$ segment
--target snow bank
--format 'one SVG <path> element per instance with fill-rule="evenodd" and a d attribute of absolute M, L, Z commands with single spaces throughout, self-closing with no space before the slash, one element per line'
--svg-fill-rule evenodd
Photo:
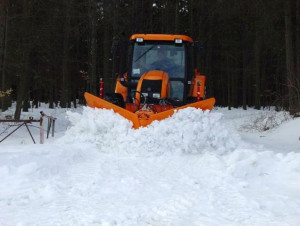
<path fill-rule="evenodd" d="M 0 226 L 17 225 L 23 226 L 40 225 L 61 225 L 140 226 L 146 225 L 157 226 L 197 226 L 201 225 L 210 226 L 298 226 L 300 221 L 300 195 L 299 191 L 300 171 L 300 153 L 276 153 L 265 148 L 258 148 L 241 140 L 234 129 L 228 125 L 226 117 L 230 116 L 232 120 L 238 120 L 238 115 L 244 117 L 242 109 L 231 114 L 224 112 L 224 117 L 218 112 L 209 113 L 194 109 L 185 109 L 177 112 L 172 117 L 138 130 L 131 129 L 131 123 L 112 111 L 84 108 L 82 113 L 68 112 L 68 120 L 64 119 L 65 112 L 58 113 L 59 125 L 70 125 L 65 135 L 43 145 L 11 145 L 1 146 L 0 157 Z M 275 136 L 281 136 L 292 128 L 297 129 L 300 122 L 285 123 L 285 128 Z"/>
<path fill-rule="evenodd" d="M 240 130 L 242 131 L 253 132 L 257 131 L 261 132 L 269 130 L 277 127 L 283 123 L 287 121 L 292 119 L 292 118 L 288 112 L 282 111 L 268 110 L 270 111 L 265 111 L 258 113 L 260 114 L 255 114 L 251 117 L 246 120 L 248 121 L 241 125 Z"/>
<path fill-rule="evenodd" d="M 147 127 L 141 128 L 137 130 L 131 128 L 132 123 L 110 110 L 100 109 L 84 108 L 83 114 L 68 112 L 68 117 L 73 126 L 67 131 L 65 136 L 59 141 L 64 143 L 85 142 L 91 142 L 96 144 L 101 152 L 108 152 L 129 153 L 140 155 L 150 154 L 175 153 L 200 153 L 208 151 L 213 151 L 218 153 L 222 153 L 236 149 L 236 142 L 232 136 L 223 126 L 220 122 L 222 114 L 218 113 L 211 113 L 197 109 L 191 108 L 181 110 L 177 112 L 171 117 L 161 121 L 155 121 Z"/>

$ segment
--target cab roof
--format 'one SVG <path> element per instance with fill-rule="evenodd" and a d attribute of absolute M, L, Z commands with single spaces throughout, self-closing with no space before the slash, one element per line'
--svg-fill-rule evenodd
<path fill-rule="evenodd" d="M 174 41 L 176 39 L 182 39 L 184 41 L 192 43 L 193 41 L 193 39 L 188 36 L 184 35 L 165 34 L 133 34 L 130 38 L 130 40 L 135 40 L 137 38 L 143 38 L 145 40 L 162 41 Z"/>

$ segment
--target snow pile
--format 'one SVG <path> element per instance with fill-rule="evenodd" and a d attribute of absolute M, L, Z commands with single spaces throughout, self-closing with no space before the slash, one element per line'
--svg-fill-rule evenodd
<path fill-rule="evenodd" d="M 227 155 L 225 161 L 228 166 L 228 171 L 235 177 L 243 179 L 247 181 L 258 181 L 261 185 L 266 182 L 262 180 L 269 180 L 268 182 L 276 183 L 275 189 L 277 186 L 283 187 L 287 185 L 287 184 L 291 185 L 289 182 L 299 180 L 300 176 L 299 174 L 300 170 L 300 153 L 294 153 L 292 152 L 285 155 L 281 153 L 276 154 L 270 151 L 266 151 L 258 152 L 252 149 L 237 149 L 237 150 Z M 297 183 L 292 183 L 296 190 Z M 255 184 L 251 183 L 252 184 L 248 186 L 253 186 Z M 300 198 L 300 193 L 298 195 Z M 279 180 L 277 179 L 282 178 Z"/>
<path fill-rule="evenodd" d="M 211 113 L 197 109 L 191 108 L 180 110 L 171 117 L 161 121 L 155 121 L 147 127 L 141 128 L 137 130 L 131 128 L 132 123 L 110 110 L 85 108 L 82 114 L 69 112 L 68 117 L 73 125 L 62 139 L 61 142 L 68 143 L 81 142 L 90 142 L 94 143 L 98 146 L 100 151 L 105 152 L 131 153 L 139 155 L 151 154 L 176 153 L 199 153 L 209 151 L 213 151 L 219 153 L 223 153 L 226 151 L 231 151 L 235 149 L 237 143 L 229 132 L 223 126 L 220 122 L 222 114 L 218 113 Z"/>
<path fill-rule="evenodd" d="M 82 113 L 67 113 L 71 123 L 64 119 L 65 112 L 57 111 L 59 131 L 66 125 L 71 126 L 64 135 L 57 139 L 50 139 L 43 145 L 24 144 L 0 145 L 0 225 L 7 226 L 13 225 L 28 226 L 34 225 L 59 226 L 67 225 L 132 226 L 180 226 L 184 225 L 193 226 L 259 226 L 263 225 L 274 226 L 298 226 L 300 221 L 300 195 L 299 191 L 300 171 L 300 153 L 286 153 L 284 148 L 278 153 L 244 142 L 236 133 L 233 121 L 244 121 L 250 114 L 245 116 L 245 111 L 237 109 L 231 112 L 222 111 L 224 116 L 217 112 L 208 113 L 193 109 L 185 109 L 176 113 L 172 117 L 138 130 L 131 129 L 131 123 L 112 111 L 84 108 Z M 270 139 L 281 137 L 281 146 L 289 146 L 291 137 L 290 131 L 297 132 L 300 127 L 300 119 L 287 122 L 279 127 L 270 135 Z M 260 138 L 252 137 L 256 144 L 265 140 Z M 293 147 L 295 151 L 300 150 L 299 140 Z M 23 135 L 30 141 L 26 129 Z M 20 139 L 12 135 L 11 141 Z"/>

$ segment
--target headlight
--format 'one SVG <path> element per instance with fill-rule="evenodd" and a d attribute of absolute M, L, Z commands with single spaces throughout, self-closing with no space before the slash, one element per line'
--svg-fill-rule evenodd
<path fill-rule="evenodd" d="M 182 44 L 183 40 L 182 42 L 182 39 L 175 39 L 175 43 L 178 44 Z"/>

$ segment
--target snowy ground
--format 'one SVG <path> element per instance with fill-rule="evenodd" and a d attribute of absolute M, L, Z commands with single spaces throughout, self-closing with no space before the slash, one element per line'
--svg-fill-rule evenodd
<path fill-rule="evenodd" d="M 24 119 L 30 117 L 38 118 L 40 110 L 57 117 L 55 137 L 45 140 L 45 144 L 34 144 L 25 129 L 18 131 L 0 144 L 0 226 L 64 225 L 141 226 L 148 225 L 157 226 L 300 226 L 300 119 L 287 119 L 287 114 L 264 111 L 234 109 L 230 111 L 224 108 L 216 108 L 210 113 L 192 109 L 181 110 L 171 118 L 154 123 L 147 128 L 133 130 L 128 121 L 110 111 L 85 108 L 67 110 L 40 108 L 22 115 Z M 0 140 L 12 129 L 6 124 L 0 124 Z M 39 141 L 39 128 L 30 127 L 36 141 Z M 0 114 L 0 118 L 14 113 L 12 109 Z M 266 127 L 271 128 L 275 124 L 279 125 L 269 130 L 260 132 L 256 130 Z"/>

